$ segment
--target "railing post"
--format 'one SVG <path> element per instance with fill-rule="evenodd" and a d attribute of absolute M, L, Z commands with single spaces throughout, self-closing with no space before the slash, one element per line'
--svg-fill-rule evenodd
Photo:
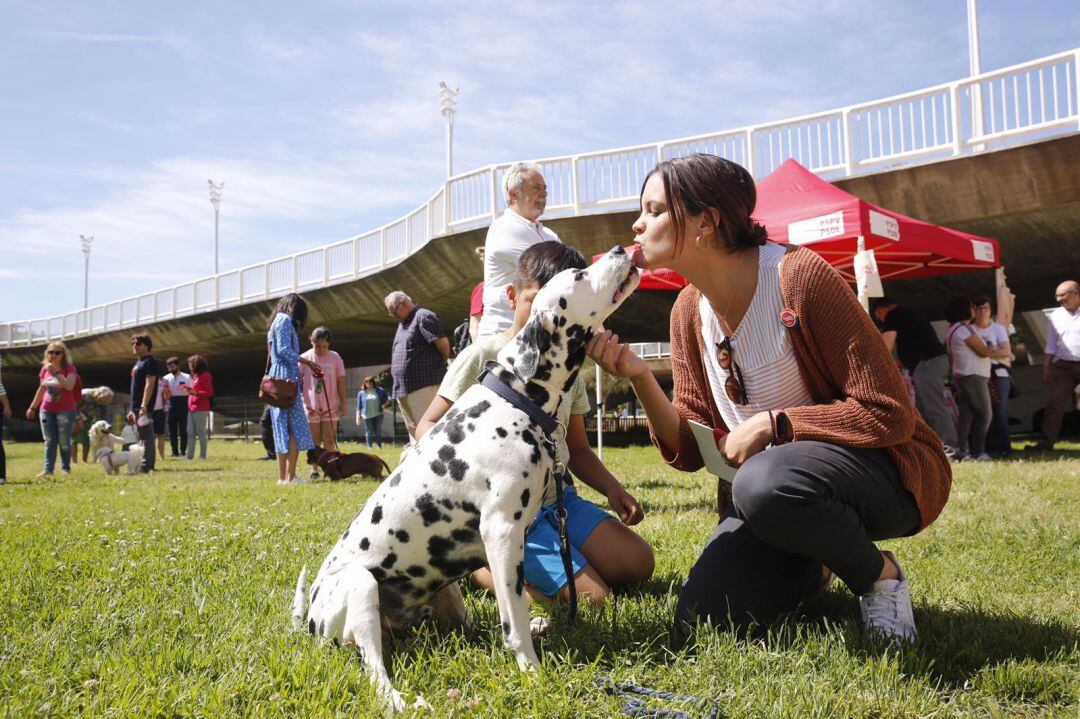
<path fill-rule="evenodd" d="M 271 290 L 271 263 L 264 263 L 264 298 L 269 298 Z"/>
<path fill-rule="evenodd" d="M 575 215 L 580 214 L 580 202 L 578 176 L 578 163 L 579 159 L 576 155 L 571 158 L 571 187 L 573 210 Z"/>
<path fill-rule="evenodd" d="M 155 291 L 153 294 L 153 317 L 155 322 L 158 321 L 158 292 Z"/>
<path fill-rule="evenodd" d="M 178 297 L 179 287 L 174 287 L 172 291 L 172 310 L 171 314 L 173 319 L 175 319 L 177 315 Z M 106 320 L 103 324 L 107 325 L 107 316 Z"/>
<path fill-rule="evenodd" d="M 359 276 L 360 272 L 360 266 L 361 246 L 360 237 L 358 237 L 353 240 L 354 265 L 353 274 L 354 278 Z"/>
<path fill-rule="evenodd" d="M 749 128 L 745 131 L 746 155 L 746 168 L 752 177 L 756 177 L 755 170 L 755 164 L 753 138 L 753 130 Z"/>
<path fill-rule="evenodd" d="M 854 134 L 851 125 L 851 110 L 848 108 L 843 110 L 842 115 L 842 130 L 844 137 L 844 147 L 846 175 L 851 176 L 855 173 L 856 165 L 854 154 Z"/>
<path fill-rule="evenodd" d="M 1077 107 L 1076 115 L 1077 119 L 1078 129 L 1080 129 L 1080 48 L 1074 53 L 1073 60 L 1074 64 L 1073 71 L 1074 81 L 1075 85 L 1073 97 Z"/>
<path fill-rule="evenodd" d="M 661 162 L 665 159 L 663 151 L 664 147 L 664 143 L 657 143 L 656 148 L 657 159 L 657 163 Z"/>
<path fill-rule="evenodd" d="M 444 198 L 443 196 L 445 222 L 444 229 L 444 234 L 450 234 L 450 230 L 452 221 L 451 190 L 451 183 L 448 179 L 444 184 Z"/>
<path fill-rule="evenodd" d="M 388 255 L 388 244 L 385 227 L 380 229 L 380 267 L 385 267 Z"/>
<path fill-rule="evenodd" d="M 292 289 L 294 293 L 297 292 L 299 285 L 299 264 L 297 256 L 293 255 L 291 258 L 292 263 L 293 275 Z"/>
<path fill-rule="evenodd" d="M 405 257 L 411 255 L 413 242 L 412 233 L 412 215 L 406 215 L 405 220 Z"/>
<path fill-rule="evenodd" d="M 950 118 L 951 129 L 953 136 L 953 156 L 958 156 L 962 153 L 963 142 L 961 136 L 960 92 L 958 83 L 953 83 L 950 87 L 950 96 L 951 114 Z"/>
<path fill-rule="evenodd" d="M 238 292 L 237 296 L 238 300 L 238 304 L 243 304 L 245 298 L 244 287 L 244 270 L 240 269 L 238 272 L 238 281 L 237 279 Z"/>
<path fill-rule="evenodd" d="M 329 282 L 329 254 L 327 248 L 324 247 L 322 251 L 323 257 L 323 281 L 322 283 L 324 287 L 328 286 Z"/>
<path fill-rule="evenodd" d="M 434 227 L 433 222 L 433 209 L 434 201 L 427 203 L 425 212 L 426 218 L 426 235 L 425 242 L 429 241 L 433 236 L 433 231 Z"/>
<path fill-rule="evenodd" d="M 220 275 L 215 275 L 213 281 L 213 306 L 216 311 L 220 306 Z"/>
<path fill-rule="evenodd" d="M 499 216 L 497 212 L 499 192 L 496 181 L 496 166 L 493 165 L 489 172 L 489 180 L 491 184 L 491 217 L 493 221 Z"/>

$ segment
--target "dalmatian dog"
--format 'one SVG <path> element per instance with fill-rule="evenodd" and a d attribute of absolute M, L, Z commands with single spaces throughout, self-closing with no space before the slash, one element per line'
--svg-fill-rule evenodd
<path fill-rule="evenodd" d="M 457 580 L 487 564 L 492 572 L 503 637 L 521 669 L 530 670 L 539 664 L 530 633 L 528 603 L 524 590 L 524 533 L 540 508 L 555 460 L 555 446 L 529 416 L 482 384 L 469 388 L 368 499 L 327 555 L 308 593 L 305 570 L 298 580 L 292 608 L 293 621 L 314 635 L 359 648 L 379 696 L 398 712 L 405 710 L 404 698 L 393 687 L 384 664 L 382 628 L 398 628 L 420 619 L 423 612 L 443 612 L 462 622 L 466 618 Z M 640 278 L 625 250 L 617 246 L 587 269 L 565 271 L 555 276 L 535 297 L 529 322 L 486 368 L 552 416 L 565 401 L 586 356 L 586 343 L 638 284 Z M 427 707 L 419 697 L 413 707 Z"/>

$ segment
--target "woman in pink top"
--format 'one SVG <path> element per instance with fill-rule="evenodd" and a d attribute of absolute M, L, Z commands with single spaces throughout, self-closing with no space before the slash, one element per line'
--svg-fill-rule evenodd
<path fill-rule="evenodd" d="M 310 337 L 312 348 L 300 356 L 317 364 L 322 370 L 324 376 L 320 379 L 314 378 L 310 366 L 302 363 L 300 368 L 303 380 L 303 400 L 314 443 L 327 450 L 337 450 L 336 437 L 337 425 L 344 413 L 345 393 L 345 367 L 342 359 L 338 353 L 330 349 L 332 334 L 327 327 L 321 326 L 314 329 Z M 317 474 L 313 469 L 313 477 Z"/>
<path fill-rule="evenodd" d="M 192 383 L 188 390 L 188 408 L 187 429 L 188 439 L 186 456 L 188 460 L 194 459 L 196 436 L 200 441 L 200 459 L 205 461 L 206 457 L 209 431 L 208 426 L 208 419 L 211 408 L 211 399 L 214 394 L 212 374 L 208 371 L 208 364 L 205 358 L 197 354 L 188 357 L 188 365 Z"/>
<path fill-rule="evenodd" d="M 61 462 L 61 474 L 66 475 L 70 474 L 71 450 L 71 431 L 76 415 L 78 399 L 75 395 L 78 378 L 76 368 L 70 362 L 66 346 L 61 342 L 52 342 L 47 346 L 39 375 L 39 386 L 25 417 L 32 421 L 40 409 L 40 421 L 45 447 L 44 469 L 36 476 L 40 477 L 52 475 L 55 467 L 56 455 L 59 447 Z"/>

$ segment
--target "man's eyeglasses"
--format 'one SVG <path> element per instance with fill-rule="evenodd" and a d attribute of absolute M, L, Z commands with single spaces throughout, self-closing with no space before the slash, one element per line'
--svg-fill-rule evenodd
<path fill-rule="evenodd" d="M 734 360 L 730 337 L 725 337 L 722 342 L 716 343 L 717 361 L 720 366 L 728 375 L 725 381 L 725 391 L 730 401 L 743 405 L 748 405 L 749 401 L 740 369 Z"/>

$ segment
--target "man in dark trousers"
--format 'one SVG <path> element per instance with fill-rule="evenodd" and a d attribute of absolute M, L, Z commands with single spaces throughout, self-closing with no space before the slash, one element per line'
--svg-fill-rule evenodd
<path fill-rule="evenodd" d="M 155 429 L 151 411 L 156 401 L 159 379 L 163 374 L 161 364 L 151 353 L 152 341 L 148 334 L 136 334 L 131 337 L 132 352 L 138 358 L 131 372 L 131 410 L 128 414 L 128 418 L 135 423 L 138 436 L 144 447 L 143 457 L 139 470 L 144 473 L 150 472 L 155 468 L 156 456 Z"/>
<path fill-rule="evenodd" d="M 265 450 L 265 454 L 257 459 L 261 460 L 276 460 L 275 446 L 273 437 L 272 420 L 269 404 L 267 405 L 260 420 L 261 436 L 261 440 Z"/>
<path fill-rule="evenodd" d="M 897 357 L 911 375 L 915 386 L 917 408 L 942 442 L 946 453 L 951 458 L 958 455 L 958 431 L 944 397 L 944 387 L 949 369 L 949 360 L 945 349 L 928 320 L 915 310 L 899 305 L 891 297 L 880 297 L 873 304 L 872 312 L 880 327 L 885 344 L 891 352 L 895 347 Z"/>

